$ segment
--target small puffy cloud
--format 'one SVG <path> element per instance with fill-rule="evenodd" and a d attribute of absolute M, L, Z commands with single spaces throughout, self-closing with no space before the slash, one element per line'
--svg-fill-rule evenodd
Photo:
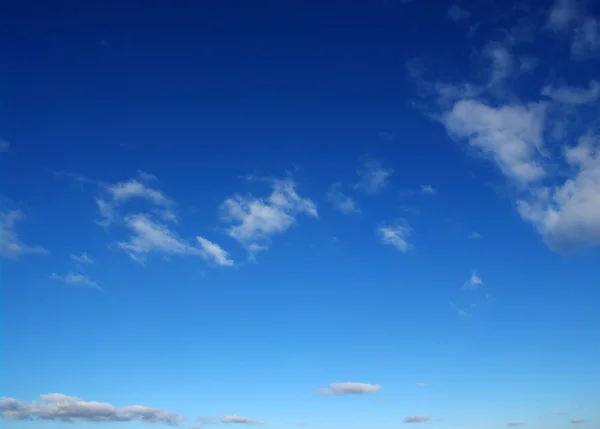
<path fill-rule="evenodd" d="M 422 194 L 431 195 L 436 193 L 438 191 L 430 185 L 422 185 L 421 188 L 421 192 Z"/>
<path fill-rule="evenodd" d="M 408 240 L 411 234 L 411 229 L 406 221 L 401 221 L 396 223 L 382 226 L 377 229 L 377 234 L 380 240 L 383 244 L 392 246 L 404 253 L 408 251 L 410 247 Z"/>
<path fill-rule="evenodd" d="M 359 182 L 355 184 L 355 188 L 363 191 L 369 194 L 374 194 L 384 189 L 388 184 L 390 178 L 394 172 L 392 168 L 384 168 L 379 161 L 373 160 L 368 160 L 357 172 L 360 178 Z"/>
<path fill-rule="evenodd" d="M 569 421 L 572 423 L 584 423 L 585 421 L 584 419 L 578 418 L 573 418 Z"/>
<path fill-rule="evenodd" d="M 507 423 L 507 426 L 519 426 L 524 425 L 524 422 L 518 421 L 514 421 L 516 422 L 511 422 Z"/>
<path fill-rule="evenodd" d="M 344 395 L 361 394 L 377 392 L 381 390 L 382 386 L 378 384 L 373 384 L 353 382 L 343 382 L 341 383 L 333 383 L 328 386 L 330 387 L 319 389 L 319 393 L 323 395 Z"/>
<path fill-rule="evenodd" d="M 573 23 L 577 21 L 580 17 L 582 12 L 576 0 L 556 0 L 548 15 L 548 18 L 546 26 L 553 31 L 562 31 L 571 27 Z"/>
<path fill-rule="evenodd" d="M 527 184 L 540 180 L 546 173 L 538 157 L 538 153 L 542 145 L 542 136 L 545 114 L 545 106 L 540 103 L 533 103 L 526 105 L 513 105 L 494 108 L 475 100 L 461 100 L 456 103 L 451 110 L 444 115 L 442 120 L 450 136 L 456 139 L 467 139 L 469 146 L 495 162 L 503 174 L 521 184 Z"/>
<path fill-rule="evenodd" d="M 250 195 L 235 195 L 225 200 L 221 206 L 221 221 L 230 225 L 227 229 L 227 234 L 248 248 L 254 244 L 258 244 L 262 247 L 261 241 L 267 241 L 273 236 L 283 233 L 296 223 L 298 215 L 303 214 L 314 218 L 318 217 L 317 207 L 313 201 L 298 194 L 296 188 L 296 183 L 290 179 L 275 179 L 267 181 L 272 185 L 272 192 L 265 198 L 261 198 Z"/>
<path fill-rule="evenodd" d="M 90 258 L 86 252 L 84 252 L 80 255 L 71 254 L 70 257 L 73 260 L 79 263 L 88 264 L 92 264 L 93 260 Z"/>
<path fill-rule="evenodd" d="M 23 219 L 23 214 L 21 210 L 8 210 L 10 211 L 0 212 L 0 255 L 9 259 L 17 259 L 24 255 L 31 254 L 46 254 L 49 252 L 40 246 L 35 246 L 28 245 L 22 242 L 17 234 L 16 227 L 17 222 Z"/>
<path fill-rule="evenodd" d="M 468 234 L 468 238 L 473 239 L 478 239 L 482 238 L 481 234 L 477 232 L 473 231 Z"/>
<path fill-rule="evenodd" d="M 416 383 L 415 385 L 418 387 L 426 387 L 426 383 Z"/>
<path fill-rule="evenodd" d="M 600 23 L 596 18 L 588 17 L 582 23 L 582 24 L 575 29 L 574 37 L 571 46 L 571 52 L 574 58 L 579 59 L 584 59 L 598 53 L 600 50 Z"/>
<path fill-rule="evenodd" d="M 486 45 L 483 51 L 483 55 L 491 61 L 491 73 L 489 85 L 492 85 L 510 77 L 515 70 L 515 62 L 513 56 L 506 48 L 507 47 L 494 43 Z"/>
<path fill-rule="evenodd" d="M 145 215 L 140 214 L 131 216 L 125 218 L 126 227 L 130 230 L 131 235 L 127 241 L 121 241 L 116 245 L 129 254 L 132 259 L 138 262 L 143 262 L 149 253 L 161 253 L 167 255 L 200 255 L 201 251 L 179 239 L 167 226 L 157 223 Z"/>
<path fill-rule="evenodd" d="M 454 4 L 449 7 L 447 11 L 448 16 L 455 22 L 457 22 L 468 19 L 471 15 L 471 13 L 466 9 L 457 4 Z"/>
<path fill-rule="evenodd" d="M 430 420 L 430 417 L 426 416 L 406 416 L 403 421 L 406 423 L 421 423 L 426 422 Z"/>
<path fill-rule="evenodd" d="M 479 275 L 475 272 L 473 272 L 471 276 L 464 286 L 465 289 L 471 289 L 469 290 L 476 289 L 484 284 L 483 283 L 483 282 Z"/>
<path fill-rule="evenodd" d="M 246 424 L 263 424 L 263 422 L 258 421 L 248 417 L 236 415 L 222 415 L 220 421 L 223 423 Z"/>
<path fill-rule="evenodd" d="M 1 138 L 0 139 L 0 153 L 8 152 L 10 149 L 10 143 L 5 140 Z"/>
<path fill-rule="evenodd" d="M 53 420 L 65 422 L 111 422 L 136 421 L 150 423 L 161 423 L 175 425 L 186 419 L 173 412 L 145 406 L 137 405 L 118 407 L 108 403 L 89 401 L 57 393 L 40 395 L 41 401 L 26 402 L 17 400 L 13 398 L 0 398 L 0 414 L 4 420 Z"/>
<path fill-rule="evenodd" d="M 600 83 L 594 80 L 589 82 L 588 88 L 584 88 L 569 86 L 555 87 L 548 85 L 543 87 L 541 94 L 563 104 L 575 105 L 592 104 L 598 100 L 600 96 Z"/>
<path fill-rule="evenodd" d="M 217 244 L 210 241 L 202 237 L 198 236 L 196 238 L 201 247 L 200 252 L 201 257 L 209 262 L 219 266 L 233 266 L 235 262 L 228 257 L 228 253 Z"/>
<path fill-rule="evenodd" d="M 63 276 L 61 276 L 55 273 L 50 274 L 50 279 L 60 281 L 67 284 L 77 286 L 82 286 L 96 289 L 101 290 L 100 286 L 96 282 L 92 280 L 87 276 L 82 274 L 72 273 L 68 273 Z"/>
<path fill-rule="evenodd" d="M 341 191 L 341 183 L 338 182 L 332 185 L 328 191 L 326 195 L 327 198 L 336 209 L 345 214 L 357 214 L 361 212 L 355 200 L 351 197 Z"/>

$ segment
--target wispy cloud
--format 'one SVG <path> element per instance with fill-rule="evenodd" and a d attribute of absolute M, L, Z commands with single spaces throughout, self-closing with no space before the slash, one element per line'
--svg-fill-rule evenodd
<path fill-rule="evenodd" d="M 79 263 L 88 264 L 92 264 L 93 260 L 90 258 L 86 252 L 84 252 L 80 255 L 71 254 L 70 257 L 73 260 Z"/>
<path fill-rule="evenodd" d="M 449 7 L 447 11 L 448 16 L 455 22 L 466 20 L 471 16 L 471 13 L 466 9 L 457 4 L 454 4 Z"/>
<path fill-rule="evenodd" d="M 228 257 L 228 253 L 224 250 L 217 244 L 210 241 L 202 237 L 198 236 L 196 238 L 201 247 L 200 252 L 201 256 L 206 260 L 216 265 L 221 266 L 233 266 L 235 262 Z"/>
<path fill-rule="evenodd" d="M 584 419 L 578 418 L 573 418 L 569 421 L 572 423 L 584 423 L 585 421 Z"/>
<path fill-rule="evenodd" d="M 266 180 L 272 187 L 271 193 L 265 198 L 261 198 L 250 195 L 235 195 L 225 200 L 221 206 L 221 221 L 229 225 L 226 231 L 229 236 L 235 239 L 250 250 L 254 244 L 263 249 L 268 246 L 269 240 L 274 236 L 283 233 L 296 223 L 298 215 L 304 214 L 317 219 L 318 215 L 316 204 L 308 198 L 302 197 L 297 193 L 296 184 L 293 180 L 289 179 L 272 179 Z"/>
<path fill-rule="evenodd" d="M 472 271 L 471 277 L 465 283 L 463 287 L 464 289 L 471 290 L 476 289 L 483 285 L 483 282 L 480 276 L 474 271 L 473 273 Z"/>
<path fill-rule="evenodd" d="M 365 193 L 372 194 L 376 193 L 384 189 L 388 185 L 390 178 L 394 172 L 392 168 L 386 168 L 382 166 L 381 162 L 374 160 L 367 160 L 362 167 L 357 170 L 357 172 L 360 178 L 354 187 L 365 192 Z"/>
<path fill-rule="evenodd" d="M 6 420 L 52 420 L 66 422 L 112 422 L 135 421 L 149 423 L 162 423 L 176 425 L 186 419 L 173 412 L 140 405 L 117 407 L 109 403 L 90 401 L 58 393 L 53 393 L 40 396 L 41 401 L 27 402 L 17 400 L 13 398 L 0 398 L 0 415 Z"/>
<path fill-rule="evenodd" d="M 584 88 L 569 86 L 554 87 L 549 85 L 543 86 L 541 93 L 545 96 L 564 104 L 577 105 L 592 104 L 598 100 L 600 96 L 600 83 L 593 80 L 589 82 L 588 88 Z"/>
<path fill-rule="evenodd" d="M 429 195 L 435 194 L 438 191 L 430 185 L 422 185 L 420 189 L 422 194 Z"/>
<path fill-rule="evenodd" d="M 408 240 L 412 230 L 405 220 L 402 220 L 395 223 L 381 226 L 377 230 L 377 234 L 383 244 L 392 246 L 404 253 L 408 251 L 410 247 Z"/>
<path fill-rule="evenodd" d="M 256 420 L 248 417 L 235 415 L 224 415 L 222 416 L 221 417 L 221 422 L 223 423 L 246 424 L 263 424 L 263 422 L 259 421 Z"/>
<path fill-rule="evenodd" d="M 422 423 L 426 422 L 430 420 L 430 417 L 428 416 L 406 416 L 403 421 L 406 423 Z"/>
<path fill-rule="evenodd" d="M 40 246 L 34 245 L 27 245 L 21 241 L 16 230 L 16 224 L 24 218 L 23 214 L 21 210 L 8 210 L 10 211 L 0 212 L 0 255 L 9 259 L 17 259 L 28 254 L 48 254 L 47 250 Z"/>
<path fill-rule="evenodd" d="M 507 423 L 507 426 L 513 427 L 514 426 L 519 426 L 524 425 L 524 422 L 518 421 L 514 421 L 516 422 L 511 422 Z"/>
<path fill-rule="evenodd" d="M 63 276 L 53 273 L 50 275 L 50 279 L 60 281 L 66 284 L 77 286 L 89 287 L 95 289 L 102 290 L 100 286 L 94 281 L 87 276 L 82 274 L 74 273 L 69 273 Z"/>
<path fill-rule="evenodd" d="M 339 383 L 334 383 L 330 384 L 328 388 L 322 388 L 318 390 L 320 394 L 325 395 L 354 395 L 359 394 L 372 393 L 380 391 L 383 387 L 379 384 L 375 384 L 352 382 L 343 382 Z"/>
<path fill-rule="evenodd" d="M 468 238 L 473 239 L 478 239 L 482 238 L 481 234 L 477 232 L 473 231 L 468 234 Z"/>
<path fill-rule="evenodd" d="M 5 140 L 1 138 L 0 139 L 0 153 L 4 153 L 9 151 L 10 149 L 10 143 Z"/>
<path fill-rule="evenodd" d="M 356 202 L 353 198 L 346 194 L 341 191 L 342 185 L 339 181 L 338 183 L 333 184 L 327 192 L 326 196 L 329 201 L 337 210 L 345 214 L 357 214 L 361 212 L 361 211 Z"/>

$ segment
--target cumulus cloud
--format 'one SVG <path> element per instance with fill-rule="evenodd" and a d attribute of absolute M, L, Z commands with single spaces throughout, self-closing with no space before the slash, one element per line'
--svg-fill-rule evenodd
<path fill-rule="evenodd" d="M 473 231 L 468 234 L 468 237 L 471 239 L 478 239 L 482 238 L 481 234 L 477 232 Z"/>
<path fill-rule="evenodd" d="M 17 259 L 24 255 L 31 254 L 48 254 L 47 250 L 40 246 L 26 244 L 21 241 L 16 230 L 16 224 L 23 219 L 23 214 L 21 210 L 8 210 L 10 211 L 0 212 L 0 255 L 9 259 Z"/>
<path fill-rule="evenodd" d="M 361 212 L 361 211 L 356 202 L 353 198 L 346 194 L 341 191 L 342 184 L 338 182 L 332 185 L 328 191 L 326 196 L 329 201 L 333 205 L 335 209 L 345 214 L 357 214 Z"/>
<path fill-rule="evenodd" d="M 255 420 L 251 418 L 243 416 L 235 415 L 224 415 L 222 416 L 221 417 L 221 422 L 224 423 L 245 424 L 263 424 L 263 422 Z"/>
<path fill-rule="evenodd" d="M 202 237 L 198 236 L 196 238 L 201 247 L 200 252 L 201 257 L 206 260 L 216 265 L 221 266 L 233 266 L 235 262 L 228 257 L 228 253 L 224 250 L 217 244 L 210 241 Z"/>
<path fill-rule="evenodd" d="M 395 223 L 382 226 L 377 229 L 377 234 L 380 240 L 384 244 L 393 246 L 400 251 L 404 253 L 408 251 L 410 247 L 408 240 L 411 234 L 411 228 L 405 220 L 400 221 Z"/>
<path fill-rule="evenodd" d="M 58 393 L 40 395 L 41 402 L 25 402 L 10 398 L 0 398 L 0 415 L 6 420 L 54 420 L 66 422 L 102 422 L 135 421 L 150 423 L 161 423 L 175 425 L 186 419 L 173 412 L 145 406 L 137 405 L 118 407 L 108 403 L 92 401 L 86 401 L 82 399 Z"/>
<path fill-rule="evenodd" d="M 355 184 L 355 188 L 364 191 L 365 193 L 372 194 L 376 193 L 384 189 L 388 184 L 390 178 L 394 172 L 393 169 L 383 167 L 379 161 L 373 160 L 367 160 L 362 167 L 357 170 L 360 180 Z"/>
<path fill-rule="evenodd" d="M 343 382 L 341 383 L 333 383 L 328 386 L 330 387 L 319 389 L 319 393 L 323 395 L 346 395 L 361 394 L 377 392 L 381 390 L 382 386 L 378 384 L 373 384 L 353 382 Z"/>
<path fill-rule="evenodd" d="M 50 279 L 60 281 L 66 284 L 77 286 L 82 286 L 96 289 L 101 290 L 101 287 L 94 281 L 87 276 L 82 274 L 74 273 L 68 273 L 63 276 L 53 273 L 50 275 Z"/>
<path fill-rule="evenodd" d="M 73 260 L 79 263 L 88 264 L 92 264 L 93 260 L 90 258 L 86 252 L 84 252 L 80 255 L 71 254 L 70 257 Z"/>
<path fill-rule="evenodd" d="M 406 416 L 403 421 L 406 423 L 420 423 L 427 422 L 431 418 L 427 416 Z"/>
<path fill-rule="evenodd" d="M 226 233 L 249 249 L 254 245 L 258 245 L 263 251 L 271 237 L 283 233 L 295 224 L 299 215 L 307 215 L 314 218 L 318 217 L 316 204 L 308 198 L 302 197 L 297 193 L 296 184 L 292 179 L 274 179 L 268 180 L 272 188 L 271 193 L 265 198 L 255 197 L 251 195 L 235 195 L 225 200 L 221 206 L 221 221 L 229 225 Z"/>

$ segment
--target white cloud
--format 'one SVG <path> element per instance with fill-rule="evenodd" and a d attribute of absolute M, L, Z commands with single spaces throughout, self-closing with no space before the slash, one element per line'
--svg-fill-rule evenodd
<path fill-rule="evenodd" d="M 0 139 L 0 153 L 8 152 L 10 149 L 10 143 L 5 140 L 1 138 Z"/>
<path fill-rule="evenodd" d="M 221 422 L 224 423 L 245 424 L 262 424 L 264 423 L 247 417 L 235 415 L 224 415 L 222 416 L 221 417 Z"/>
<path fill-rule="evenodd" d="M 60 281 L 70 285 L 79 286 L 83 286 L 96 289 L 101 290 L 101 288 L 96 282 L 92 280 L 87 276 L 82 274 L 74 273 L 68 273 L 63 276 L 61 276 L 55 273 L 50 274 L 50 279 Z"/>
<path fill-rule="evenodd" d="M 317 207 L 312 200 L 302 197 L 297 193 L 295 181 L 288 179 L 282 180 L 274 179 L 269 181 L 272 186 L 272 192 L 265 198 L 260 198 L 250 195 L 244 196 L 236 195 L 225 200 L 221 206 L 221 218 L 223 222 L 231 224 L 227 229 L 228 235 L 240 242 L 248 249 L 258 242 L 269 240 L 272 236 L 283 233 L 296 223 L 297 215 L 304 214 L 313 217 L 318 217 Z M 262 248 L 264 244 L 258 244 Z"/>
<path fill-rule="evenodd" d="M 128 241 L 119 242 L 118 246 L 129 254 L 132 259 L 138 262 L 144 262 L 147 254 L 152 253 L 161 253 L 167 255 L 201 255 L 200 250 L 182 241 L 167 227 L 152 220 L 145 215 L 141 214 L 125 217 L 125 223 L 127 227 L 132 233 Z"/>
<path fill-rule="evenodd" d="M 600 24 L 596 18 L 588 17 L 575 30 L 573 40 L 571 46 L 571 52 L 574 57 L 580 59 L 584 59 L 597 53 L 600 51 Z"/>
<path fill-rule="evenodd" d="M 0 212 L 0 255 L 9 259 L 17 259 L 23 255 L 32 254 L 46 254 L 49 252 L 40 246 L 32 246 L 22 243 L 16 231 L 16 223 L 24 218 L 21 210 L 8 210 L 10 211 Z"/>
<path fill-rule="evenodd" d="M 573 418 L 569 421 L 572 423 L 584 423 L 585 421 L 584 419 L 578 418 Z"/>
<path fill-rule="evenodd" d="M 409 247 L 408 238 L 411 234 L 411 229 L 407 222 L 403 220 L 394 224 L 386 225 L 382 226 L 377 229 L 377 233 L 382 243 L 386 245 L 390 245 L 395 247 L 402 252 L 408 251 Z"/>
<path fill-rule="evenodd" d="M 430 417 L 426 416 L 406 416 L 403 421 L 406 423 L 421 423 L 426 422 L 430 420 Z"/>
<path fill-rule="evenodd" d="M 419 387 L 426 387 L 426 383 L 416 383 L 416 386 Z"/>
<path fill-rule="evenodd" d="M 524 422 L 518 421 L 516 422 L 511 422 L 507 423 L 507 426 L 519 426 L 524 425 Z"/>
<path fill-rule="evenodd" d="M 198 236 L 196 238 L 199 243 L 201 247 L 200 253 L 202 258 L 210 262 L 219 266 L 234 266 L 234 261 L 228 258 L 228 253 L 224 250 L 218 245 L 202 237 Z"/>
<path fill-rule="evenodd" d="M 93 261 L 88 255 L 85 251 L 81 255 L 77 255 L 71 254 L 70 257 L 73 260 L 79 263 L 90 264 L 94 263 L 93 262 Z"/>
<path fill-rule="evenodd" d="M 381 390 L 382 386 L 378 384 L 373 384 L 353 382 L 342 382 L 340 383 L 333 383 L 328 386 L 330 387 L 319 389 L 319 393 L 323 395 L 349 395 L 371 393 L 377 392 Z"/>
<path fill-rule="evenodd" d="M 457 4 L 454 4 L 449 7 L 447 11 L 448 16 L 455 22 L 459 22 L 459 21 L 468 19 L 471 15 L 471 13 L 466 9 Z"/>
<path fill-rule="evenodd" d="M 327 198 L 332 204 L 336 209 L 345 214 L 357 214 L 361 212 L 361 211 L 356 202 L 353 198 L 345 194 L 341 190 L 341 183 L 338 182 L 332 185 L 328 191 L 326 195 Z"/>
<path fill-rule="evenodd" d="M 357 172 L 360 177 L 359 182 L 355 185 L 355 189 L 359 189 L 367 193 L 372 194 L 379 192 L 387 186 L 390 178 L 394 171 L 390 168 L 384 168 L 379 161 L 372 160 L 368 160 Z"/>
<path fill-rule="evenodd" d="M 546 173 L 538 157 L 543 142 L 542 137 L 544 123 L 545 107 L 543 103 L 533 103 L 526 105 L 512 105 L 494 108 L 475 100 L 461 100 L 456 103 L 451 110 L 443 116 L 443 122 L 449 134 L 456 139 L 467 139 L 470 146 L 487 157 L 492 159 L 504 174 L 522 184 L 528 184 L 542 178 Z"/>
<path fill-rule="evenodd" d="M 578 20 L 582 12 L 576 0 L 557 0 L 549 12 L 547 23 L 547 27 L 554 31 L 562 31 L 568 29 L 574 22 Z"/>
<path fill-rule="evenodd" d="M 118 407 L 108 403 L 89 401 L 57 393 L 40 395 L 41 401 L 25 402 L 10 398 L 0 398 L 0 414 L 4 420 L 53 420 L 65 422 L 102 422 L 135 421 L 150 423 L 162 423 L 175 425 L 186 419 L 173 412 L 145 406 L 137 405 Z"/>
<path fill-rule="evenodd" d="M 517 209 L 522 218 L 532 223 L 537 229 L 551 248 L 568 250 L 583 245 L 600 245 L 600 138 L 593 136 L 585 136 L 579 139 L 579 145 L 565 149 L 564 156 L 569 166 L 576 171 L 573 176 L 560 185 L 549 187 L 537 188 L 531 191 L 529 196 L 517 201 Z"/>
<path fill-rule="evenodd" d="M 597 101 L 600 96 L 600 83 L 594 80 L 589 82 L 589 88 L 582 88 L 570 86 L 554 87 L 548 85 L 543 88 L 541 94 L 563 104 L 577 105 L 588 104 L 592 104 Z"/>
<path fill-rule="evenodd" d="M 471 239 L 478 239 L 482 238 L 481 234 L 477 232 L 473 231 L 468 234 L 468 237 Z"/>
<path fill-rule="evenodd" d="M 502 45 L 492 43 L 487 45 L 484 49 L 483 54 L 492 62 L 490 81 L 489 85 L 495 84 L 511 76 L 514 71 L 514 60 L 512 54 Z"/>
<path fill-rule="evenodd" d="M 465 289 L 469 290 L 473 290 L 478 288 L 483 285 L 483 282 L 480 276 L 474 271 L 475 272 L 472 272 L 471 276 L 465 283 L 463 287 Z"/>
<path fill-rule="evenodd" d="M 433 194 L 434 194 L 438 191 L 430 185 L 422 185 L 421 188 L 421 193 L 430 195 Z"/>

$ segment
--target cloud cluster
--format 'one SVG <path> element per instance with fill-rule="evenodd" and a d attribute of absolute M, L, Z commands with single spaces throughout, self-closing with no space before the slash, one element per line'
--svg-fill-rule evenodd
<path fill-rule="evenodd" d="M 339 383 L 333 383 L 328 386 L 330 387 L 319 389 L 319 393 L 323 395 L 350 395 L 370 393 L 377 392 L 381 390 L 382 386 L 378 384 L 373 384 L 353 382 L 341 382 Z"/>
<path fill-rule="evenodd" d="M 160 423 L 175 425 L 186 419 L 173 412 L 145 406 L 137 405 L 118 407 L 108 403 L 92 401 L 86 401 L 82 399 L 58 393 L 53 393 L 40 396 L 41 401 L 25 402 L 10 398 L 0 398 L 0 414 L 4 420 L 56 420 L 66 422 L 102 422 L 135 421 L 151 423 Z"/>

